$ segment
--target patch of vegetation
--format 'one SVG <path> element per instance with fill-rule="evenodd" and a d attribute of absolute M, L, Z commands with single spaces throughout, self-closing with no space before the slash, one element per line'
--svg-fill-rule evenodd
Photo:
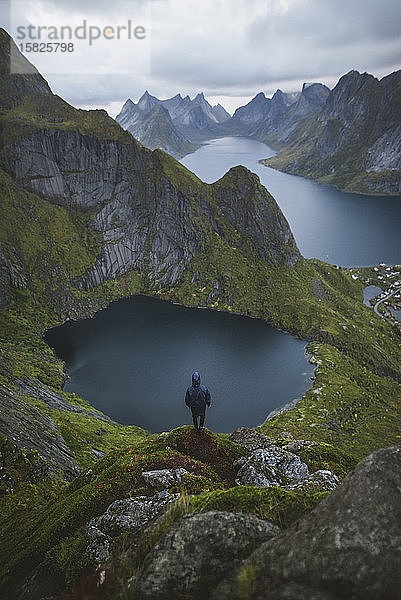
<path fill-rule="evenodd" d="M 347 475 L 350 471 L 354 469 L 358 461 L 352 456 L 346 452 L 334 447 L 334 446 L 321 442 L 308 447 L 303 447 L 300 453 L 301 460 L 306 463 L 311 473 L 321 469 L 331 471 L 341 479 Z"/>
<path fill-rule="evenodd" d="M 163 437 L 163 443 L 176 449 L 181 453 L 207 464 L 215 471 L 222 480 L 231 483 L 234 481 L 236 470 L 233 466 L 233 462 L 245 454 L 244 449 L 229 440 L 227 435 L 221 434 L 213 434 L 206 428 L 200 436 L 191 426 L 185 426 L 172 431 Z"/>
<path fill-rule="evenodd" d="M 188 429 L 182 427 L 183 431 L 174 430 L 170 436 L 152 436 L 133 445 L 120 444 L 119 448 L 114 449 L 67 485 L 48 488 L 45 495 L 35 494 L 29 501 L 22 504 L 14 502 L 12 510 L 5 497 L 0 509 L 7 507 L 7 515 L 3 522 L 0 538 L 0 589 L 5 589 L 18 577 L 26 576 L 48 556 L 48 561 L 59 552 L 63 551 L 66 561 L 64 572 L 61 559 L 57 563 L 67 579 L 75 579 L 88 565 L 87 558 L 82 555 L 82 528 L 90 519 L 102 514 L 113 501 L 143 494 L 151 495 L 155 492 L 142 480 L 141 473 L 148 470 L 185 468 L 189 474 L 183 478 L 181 489 L 185 497 L 185 489 L 190 489 L 192 493 L 198 489 L 202 491 L 230 485 L 228 481 L 221 481 L 214 469 L 216 461 L 212 459 L 213 452 L 221 446 L 223 454 L 229 448 L 232 458 L 239 453 L 235 445 L 210 434 L 206 437 L 210 441 L 212 452 L 201 461 L 179 452 L 169 445 L 173 440 L 187 439 Z"/>
<path fill-rule="evenodd" d="M 355 459 L 359 460 L 375 449 L 399 443 L 401 437 L 399 431 L 401 400 L 401 385 L 390 377 L 382 376 L 373 373 L 365 366 L 330 345 L 313 342 L 307 348 L 316 367 L 314 387 L 306 392 L 303 398 L 292 410 L 279 415 L 259 428 L 263 433 L 274 438 L 287 431 L 299 439 L 314 440 L 331 444 Z M 338 456 L 340 466 L 348 467 L 352 464 Z"/>
<path fill-rule="evenodd" d="M 329 492 L 319 492 L 311 494 L 303 492 L 289 491 L 276 487 L 263 488 L 248 486 L 239 486 L 226 490 L 217 490 L 191 498 L 191 505 L 194 510 L 203 511 L 216 510 L 234 512 L 241 512 L 254 514 L 262 519 L 268 520 L 281 527 L 287 527 L 312 508 L 326 496 Z"/>

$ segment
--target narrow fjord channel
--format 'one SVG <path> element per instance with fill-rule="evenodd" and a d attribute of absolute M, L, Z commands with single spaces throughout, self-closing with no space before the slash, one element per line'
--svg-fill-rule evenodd
<path fill-rule="evenodd" d="M 274 151 L 264 144 L 252 139 L 238 136 L 210 140 L 195 152 L 184 157 L 181 162 L 205 182 L 210 183 L 216 181 L 230 168 L 237 165 L 243 165 L 259 176 L 262 183 L 274 197 L 288 221 L 301 253 L 307 258 L 318 258 L 326 262 L 343 266 L 369 266 L 384 262 L 388 264 L 401 264 L 401 237 L 399 233 L 399 225 L 401 221 L 401 196 L 374 196 L 343 192 L 331 186 L 320 184 L 312 180 L 284 173 L 262 165 L 258 161 L 273 155 Z"/>

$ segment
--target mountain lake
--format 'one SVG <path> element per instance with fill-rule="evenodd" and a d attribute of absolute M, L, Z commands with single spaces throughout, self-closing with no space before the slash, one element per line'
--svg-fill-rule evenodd
<path fill-rule="evenodd" d="M 206 423 L 213 431 L 229 432 L 240 426 L 254 427 L 264 422 L 269 412 L 303 395 L 310 386 L 313 369 L 305 354 L 306 343 L 271 327 L 261 320 L 205 309 L 190 309 L 152 298 L 138 296 L 115 302 L 91 319 L 68 323 L 48 331 L 45 336 L 47 342 L 65 362 L 69 376 L 64 389 L 82 396 L 97 408 L 123 424 L 135 424 L 155 433 L 191 422 L 191 415 L 184 403 L 185 392 L 194 370 L 201 372 L 202 382 L 209 387 L 212 397 L 212 407 L 207 411 Z M 401 237 L 398 232 L 401 219 L 401 197 L 381 197 L 342 192 L 333 187 L 277 171 L 260 164 L 259 160 L 273 155 L 274 151 L 264 144 L 246 137 L 226 137 L 207 142 L 195 152 L 180 161 L 207 183 L 220 178 L 230 167 L 241 164 L 258 174 L 262 182 L 273 195 L 287 219 L 302 253 L 309 258 L 313 257 L 342 266 L 361 266 L 381 263 L 397 264 L 401 263 Z"/>

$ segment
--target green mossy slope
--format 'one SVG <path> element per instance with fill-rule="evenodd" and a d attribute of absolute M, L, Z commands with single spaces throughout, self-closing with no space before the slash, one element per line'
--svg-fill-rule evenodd
<path fill-rule="evenodd" d="M 124 445 L 108 454 L 66 486 L 41 487 L 41 478 L 37 479 L 34 487 L 26 481 L 29 476 L 25 475 L 18 494 L 14 491 L 15 503 L 14 510 L 10 511 L 6 498 L 0 499 L 0 510 L 8 507 L 0 536 L 0 589 L 6 590 L 16 580 L 24 577 L 41 564 L 44 571 L 49 568 L 64 580 L 66 587 L 74 586 L 82 575 L 90 572 L 94 565 L 86 551 L 87 543 L 83 529 L 90 519 L 103 513 L 112 501 L 138 495 L 152 495 L 155 491 L 140 477 L 143 470 L 186 468 L 188 474 L 177 489 L 183 496 L 185 511 L 222 510 L 234 512 L 247 512 L 272 521 L 282 527 L 288 526 L 322 499 L 327 493 L 313 493 L 291 492 L 276 488 L 263 489 L 246 486 L 233 486 L 233 462 L 244 454 L 244 449 L 228 440 L 227 436 L 214 434 L 207 430 L 200 438 L 191 427 L 181 427 L 170 432 L 153 437 L 133 445 Z M 141 540 L 136 540 L 138 566 L 157 539 L 168 528 L 163 520 Z M 333 447 L 326 446 L 326 458 L 330 454 L 332 469 L 340 472 L 343 459 Z M 313 471 L 328 465 L 325 459 L 319 459 L 315 455 Z M 7 455 L 12 456 L 11 444 L 3 440 L 7 446 Z M 19 455 L 18 460 L 29 466 L 28 460 Z M 31 468 L 25 466 L 18 471 L 29 473 Z M 183 515 L 179 508 L 174 519 Z M 168 526 L 172 524 L 170 515 L 167 515 Z M 192 497 L 185 501 L 188 492 Z"/>

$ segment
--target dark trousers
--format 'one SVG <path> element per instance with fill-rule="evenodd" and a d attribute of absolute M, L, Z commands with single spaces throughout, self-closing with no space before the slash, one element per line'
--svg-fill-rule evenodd
<path fill-rule="evenodd" d="M 195 429 L 199 429 L 203 428 L 205 419 L 205 414 L 201 415 L 192 412 L 193 421 L 194 427 Z M 199 426 L 198 423 L 198 417 L 199 419 Z"/>

